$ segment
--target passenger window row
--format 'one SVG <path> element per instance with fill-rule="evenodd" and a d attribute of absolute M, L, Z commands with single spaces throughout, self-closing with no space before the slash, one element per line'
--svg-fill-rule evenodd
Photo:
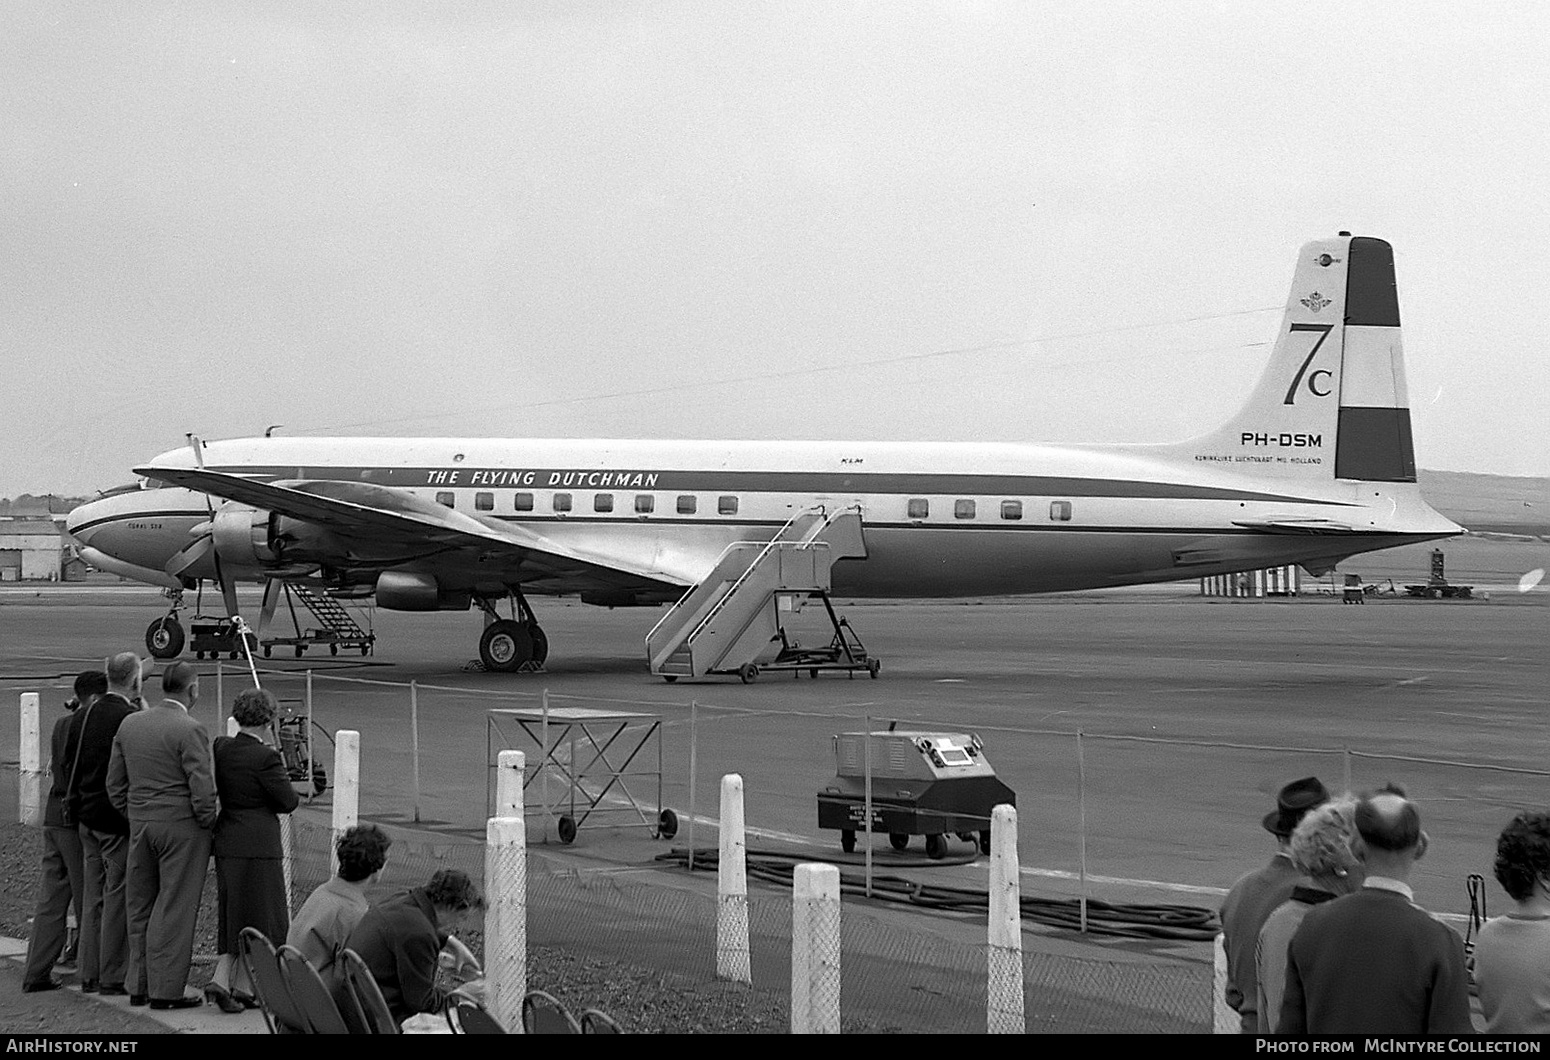
<path fill-rule="evenodd" d="M 722 495 L 717 498 L 717 515 L 736 515 L 739 509 L 740 498 L 734 495 Z M 640 515 L 652 514 L 655 510 L 656 497 L 652 494 L 637 494 L 634 498 L 633 511 Z M 513 497 L 513 511 L 528 512 L 535 510 L 535 494 L 530 492 L 516 492 Z M 571 512 L 573 508 L 572 493 L 555 492 L 551 499 L 552 511 L 559 513 Z M 593 511 L 608 514 L 614 510 L 614 495 L 610 493 L 596 493 L 593 498 Z M 698 507 L 698 497 L 694 495 L 678 495 L 675 510 L 680 514 L 696 514 Z M 487 512 L 495 510 L 495 494 L 491 492 L 479 492 L 474 495 L 474 506 L 476 511 Z M 456 508 L 456 494 L 451 491 L 440 491 L 435 494 L 436 503 L 448 508 Z"/>
<path fill-rule="evenodd" d="M 930 516 L 930 501 L 925 498 L 912 498 L 907 503 L 907 518 L 914 520 L 927 520 Z M 1003 500 L 1000 505 L 1000 519 L 1010 521 L 1019 521 L 1024 518 L 1023 502 L 1015 500 Z M 977 518 L 977 505 L 973 499 L 956 499 L 953 508 L 953 518 L 966 520 Z M 1062 522 L 1070 521 L 1072 517 L 1072 504 L 1068 501 L 1053 501 L 1049 508 L 1049 520 Z"/>

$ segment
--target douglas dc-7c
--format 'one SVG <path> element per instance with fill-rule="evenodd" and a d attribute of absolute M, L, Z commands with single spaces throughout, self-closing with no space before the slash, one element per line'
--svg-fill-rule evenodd
<path fill-rule="evenodd" d="M 1033 593 L 1160 582 L 1296 563 L 1321 574 L 1348 556 L 1463 532 L 1422 499 L 1416 480 L 1392 248 L 1382 240 L 1343 234 L 1302 247 L 1273 354 L 1245 406 L 1225 427 L 1182 443 L 1098 445 L 772 441 L 532 440 L 463 438 L 264 437 L 190 443 L 135 468 L 143 487 L 105 495 L 72 511 L 68 525 L 88 563 L 173 589 L 214 578 L 235 613 L 234 578 L 266 582 L 265 618 L 282 583 L 306 584 L 315 594 L 374 598 L 381 608 L 419 611 L 480 609 L 486 615 L 479 656 L 489 670 L 514 671 L 542 664 L 549 647 L 528 598 L 567 595 L 607 607 L 677 602 L 647 638 L 650 669 L 669 679 L 712 672 L 754 673 L 781 634 L 781 616 L 814 594 L 921 598 Z M 181 648 L 163 620 L 153 625 L 162 656 Z"/>

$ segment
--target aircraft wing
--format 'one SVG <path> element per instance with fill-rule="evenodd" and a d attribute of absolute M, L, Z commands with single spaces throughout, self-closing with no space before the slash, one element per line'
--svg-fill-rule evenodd
<path fill-rule="evenodd" d="M 493 521 L 487 523 L 400 489 L 375 484 L 322 480 L 298 480 L 280 484 L 199 468 L 144 467 L 135 473 L 318 525 L 347 546 L 357 542 L 377 555 L 394 548 L 412 556 L 436 555 L 440 564 L 477 566 L 480 571 L 553 591 L 680 589 L 693 582 L 681 574 L 647 569 L 624 558 L 586 552 L 560 543 L 526 527 Z"/>

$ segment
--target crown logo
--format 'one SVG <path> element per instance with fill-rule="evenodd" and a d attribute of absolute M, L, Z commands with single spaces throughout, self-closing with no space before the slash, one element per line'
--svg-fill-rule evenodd
<path fill-rule="evenodd" d="M 1307 298 L 1301 299 L 1301 303 L 1315 313 L 1319 312 L 1325 307 L 1331 304 L 1331 300 L 1324 298 L 1319 292 L 1315 291 Z"/>

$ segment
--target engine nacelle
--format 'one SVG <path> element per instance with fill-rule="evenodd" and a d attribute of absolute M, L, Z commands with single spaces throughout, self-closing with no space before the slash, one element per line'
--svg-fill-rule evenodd
<path fill-rule="evenodd" d="M 260 570 L 276 566 L 281 562 L 278 550 L 274 547 L 271 516 L 269 512 L 228 501 L 212 517 L 212 535 L 214 546 L 222 564 L 248 570 Z"/>
<path fill-rule="evenodd" d="M 467 610 L 471 604 L 471 593 L 467 591 L 451 591 L 443 589 L 434 577 L 426 574 L 398 571 L 385 571 L 379 575 L 376 583 L 375 598 L 377 606 L 391 610 L 418 612 L 457 610 Z"/>

